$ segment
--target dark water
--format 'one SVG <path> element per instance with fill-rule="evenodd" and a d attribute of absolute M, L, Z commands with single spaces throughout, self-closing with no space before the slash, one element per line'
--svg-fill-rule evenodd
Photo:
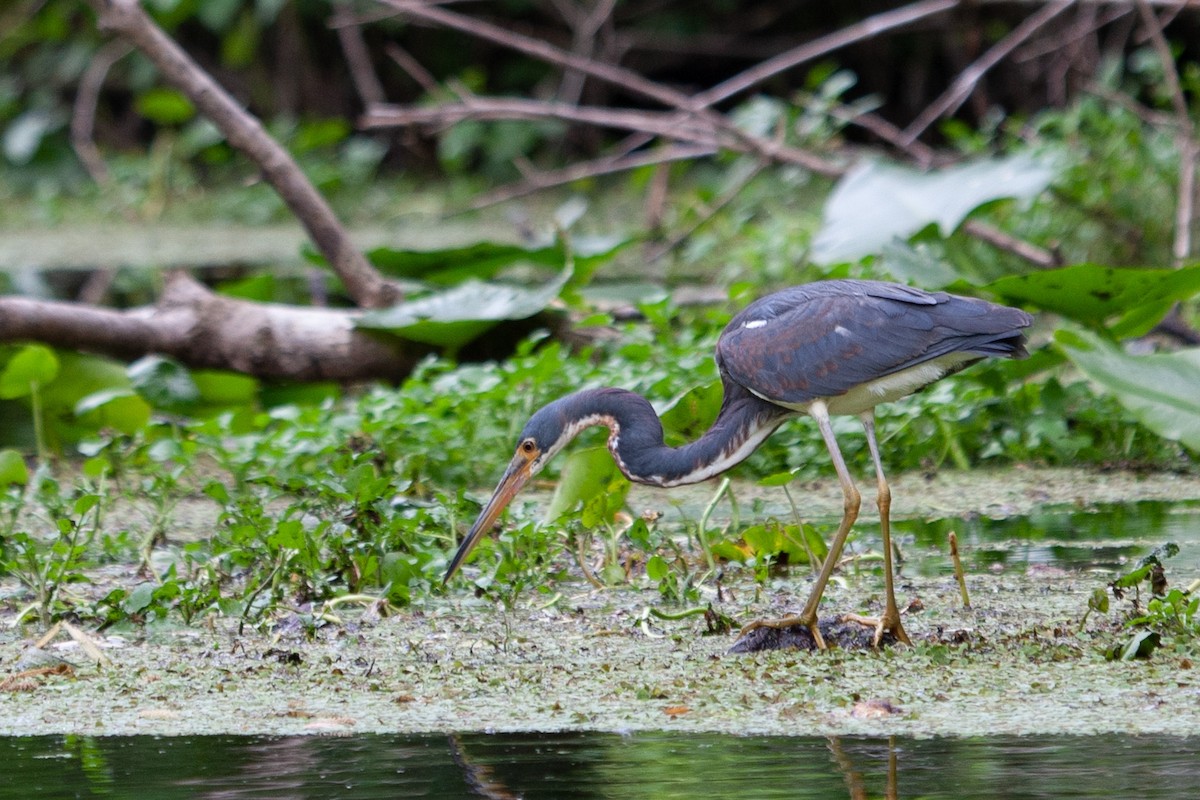
<path fill-rule="evenodd" d="M 1127 568 L 1163 542 L 1180 544 L 1181 552 L 1169 562 L 1169 571 L 1184 574 L 1200 571 L 1200 506 L 1141 501 L 1076 512 L 1050 510 L 1030 515 L 999 519 L 981 517 L 934 520 L 899 520 L 893 523 L 894 534 L 906 544 L 905 555 L 911 571 L 927 575 L 947 572 L 952 568 L 946 554 L 948 532 L 956 532 L 964 561 L 968 568 L 980 569 L 1037 564 L 1075 570 L 1097 569 L 1116 570 Z M 875 529 L 861 525 L 874 542 Z"/>
<path fill-rule="evenodd" d="M 1200 740 L 1157 736 L 1003 737 L 980 739 L 908 739 L 748 737 L 651 733 L 629 735 L 583 734 L 458 735 L 318 737 L 69 737 L 0 738 L 0 798 L 128 797 L 133 798 L 585 798 L 883 798 L 1195 798 L 1200 784 Z"/>

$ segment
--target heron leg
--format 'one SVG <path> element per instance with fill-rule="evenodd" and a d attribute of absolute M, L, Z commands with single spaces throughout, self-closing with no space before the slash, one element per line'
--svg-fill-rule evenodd
<path fill-rule="evenodd" d="M 802 625 L 809 629 L 818 649 L 828 649 L 819 630 L 817 609 L 826 586 L 840 558 L 848 534 L 858 515 L 861 503 L 861 496 L 850 476 L 834 434 L 827 407 L 823 401 L 815 401 L 809 409 L 810 415 L 814 417 L 830 454 L 842 488 L 844 497 L 843 516 L 828 553 L 804 607 L 799 614 L 780 619 L 754 622 L 742 629 L 742 635 L 756 628 L 765 627 L 781 628 Z"/>
<path fill-rule="evenodd" d="M 891 494 L 883 470 L 875 430 L 873 411 L 867 411 L 861 417 L 876 472 L 878 487 L 877 503 L 880 516 L 880 521 L 884 562 L 885 592 L 885 609 L 883 615 L 878 618 L 861 617 L 857 615 L 846 615 L 844 619 L 875 627 L 874 646 L 878 646 L 884 632 L 891 632 L 897 640 L 907 644 L 912 644 L 901 624 L 901 619 L 894 593 L 893 566 L 893 552 L 890 533 L 890 510 Z"/>

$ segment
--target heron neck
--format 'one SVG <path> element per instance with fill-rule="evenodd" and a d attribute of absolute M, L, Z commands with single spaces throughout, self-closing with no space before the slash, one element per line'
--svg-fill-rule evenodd
<path fill-rule="evenodd" d="M 606 425 L 610 430 L 608 446 L 619 468 L 630 480 L 644 484 L 667 487 L 700 482 L 728 470 L 748 457 L 780 424 L 795 413 L 760 399 L 735 384 L 726 382 L 722 407 L 712 427 L 696 441 L 675 448 L 665 445 L 662 425 L 651 404 L 639 395 L 620 389 L 592 390 L 578 393 L 577 419 L 587 419 L 589 423 Z"/>

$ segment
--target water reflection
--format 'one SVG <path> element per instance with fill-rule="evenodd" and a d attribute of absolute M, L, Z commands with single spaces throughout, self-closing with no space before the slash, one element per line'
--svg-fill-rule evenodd
<path fill-rule="evenodd" d="M 1200 781 L 1200 740 L 1162 736 L 998 737 L 979 739 L 900 739 L 788 737 L 745 737 L 657 732 L 636 734 L 372 735 L 345 737 L 77 737 L 0 738 L 0 757 L 4 765 L 0 799 L 41 797 L 234 798 L 724 798 L 990 798 L 1111 797 L 1163 798 L 1189 796 Z"/>
<path fill-rule="evenodd" d="M 1173 541 L 1183 546 L 1183 553 L 1172 563 L 1176 571 L 1191 571 L 1200 566 L 1200 508 L 1158 501 L 1111 505 L 1084 511 L 1045 510 L 1029 515 L 997 519 L 982 517 L 892 521 L 898 538 L 906 543 L 907 570 L 919 575 L 947 574 L 951 568 L 945 556 L 949 531 L 956 531 L 967 566 L 977 569 L 1010 565 L 1041 565 L 1072 569 L 1095 569 L 1115 571 L 1139 559 L 1163 541 Z M 858 526 L 860 530 L 871 532 L 870 524 Z"/>

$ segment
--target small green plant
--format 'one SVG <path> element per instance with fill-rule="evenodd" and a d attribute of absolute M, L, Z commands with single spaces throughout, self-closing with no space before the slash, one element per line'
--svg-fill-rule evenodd
<path fill-rule="evenodd" d="M 1187 646 L 1200 638 L 1200 597 L 1193 596 L 1192 589 L 1168 588 L 1163 561 L 1176 555 L 1179 551 L 1178 545 L 1169 542 L 1160 546 L 1139 561 L 1135 568 L 1110 583 L 1108 588 L 1116 599 L 1121 600 L 1132 590 L 1131 609 L 1124 624 L 1132 633 L 1109 647 L 1104 654 L 1111 660 L 1129 660 L 1149 657 L 1167 638 L 1177 646 Z M 1093 611 L 1106 612 L 1108 607 L 1107 597 L 1094 592 L 1088 603 L 1088 611 L 1084 618 Z M 1143 610 L 1141 606 L 1141 586 L 1147 584 L 1152 596 Z"/>
<path fill-rule="evenodd" d="M 106 497 L 103 480 L 97 486 L 85 486 L 83 490 L 64 494 L 59 481 L 44 467 L 35 472 L 30 489 L 46 514 L 46 533 L 34 533 L 15 529 L 17 518 L 25 501 L 24 491 L 18 492 L 13 486 L 4 494 L 8 509 L 0 568 L 16 577 L 32 594 L 33 602 L 18 615 L 18 620 L 35 611 L 42 626 L 47 628 L 56 617 L 75 606 L 66 596 L 66 586 L 87 581 L 88 552 L 97 534 Z"/>

